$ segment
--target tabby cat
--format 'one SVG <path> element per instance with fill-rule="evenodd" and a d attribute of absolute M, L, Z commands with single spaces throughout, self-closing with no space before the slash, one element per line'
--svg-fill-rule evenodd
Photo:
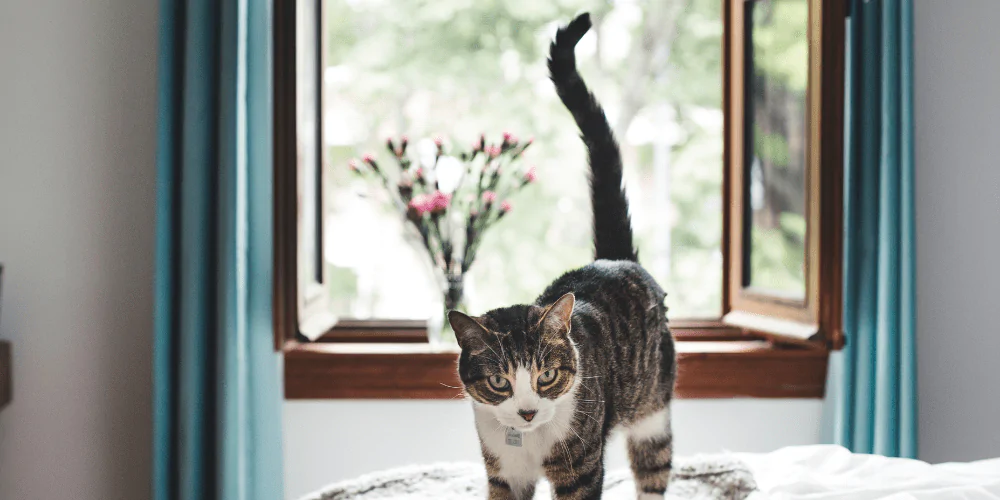
<path fill-rule="evenodd" d="M 473 401 L 475 420 L 488 476 L 489 499 L 532 499 L 537 480 L 547 476 L 556 499 L 600 499 L 604 474 L 603 460 L 608 434 L 617 427 L 626 433 L 629 456 L 639 499 L 663 498 L 671 474 L 672 438 L 669 407 L 675 379 L 675 350 L 666 320 L 665 293 L 636 260 L 627 201 L 622 185 L 622 162 L 618 147 L 602 108 L 586 86 L 576 68 L 574 47 L 592 25 L 586 13 L 559 29 L 550 48 L 549 68 L 557 93 L 574 118 L 589 152 L 596 262 L 562 275 L 531 305 L 515 305 L 472 317 L 454 310 L 448 315 L 461 349 L 458 370 L 466 392 Z"/>

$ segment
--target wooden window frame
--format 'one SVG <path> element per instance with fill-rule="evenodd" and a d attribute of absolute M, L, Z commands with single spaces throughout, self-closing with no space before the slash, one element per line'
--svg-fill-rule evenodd
<path fill-rule="evenodd" d="M 318 42 L 326 28 L 320 0 L 274 0 L 274 74 L 274 119 L 273 142 L 274 183 L 273 187 L 274 205 L 273 233 L 274 243 L 274 285 L 273 308 L 275 349 L 288 350 L 301 343 L 317 339 L 337 324 L 337 319 L 327 311 L 329 271 L 322 263 L 323 217 L 325 210 L 325 198 L 322 194 L 326 156 L 323 146 L 322 108 L 325 100 L 321 69 L 325 56 L 325 45 Z M 299 120 L 297 97 L 299 86 L 297 70 L 297 52 L 298 34 L 296 12 L 297 4 L 315 1 L 316 20 L 313 26 L 319 48 L 316 52 L 315 98 L 316 104 L 315 128 L 309 129 Z M 302 161 L 301 136 L 312 135 L 316 146 L 315 178 L 316 224 L 310 227 L 302 217 L 302 208 L 310 199 L 305 192 L 305 166 Z M 317 262 L 313 278 L 303 283 L 299 279 L 304 263 L 300 258 L 299 249 L 309 231 L 313 232 Z"/>
<path fill-rule="evenodd" d="M 727 201 L 724 216 L 723 322 L 763 334 L 775 341 L 827 349 L 839 349 L 843 344 L 841 311 L 842 293 L 843 118 L 844 30 L 846 19 L 846 2 L 839 0 L 809 0 L 809 50 L 807 100 L 806 217 L 805 296 L 803 300 L 788 299 L 750 288 L 744 285 L 746 252 L 744 208 L 747 204 L 745 188 L 745 140 L 746 10 L 755 0 L 725 0 L 726 46 L 724 53 L 724 105 L 725 109 L 724 190 Z"/>
<path fill-rule="evenodd" d="M 824 394 L 828 352 L 844 343 L 840 327 L 841 295 L 841 245 L 844 7 L 841 0 L 809 0 L 809 115 L 807 239 L 807 300 L 793 305 L 741 287 L 742 245 L 742 161 L 733 161 L 742 154 L 743 56 L 743 9 L 745 0 L 722 0 L 723 30 L 724 194 L 736 203 L 725 203 L 723 218 L 723 313 L 720 319 L 671 321 L 671 328 L 678 345 L 677 397 L 687 398 L 770 397 L 820 398 Z M 272 0 L 274 4 L 274 344 L 285 356 L 285 399 L 452 399 L 462 394 L 456 372 L 457 350 L 428 345 L 424 321 L 394 320 L 337 320 L 316 306 L 318 294 L 310 296 L 299 282 L 299 247 L 304 229 L 299 209 L 303 199 L 302 166 L 298 160 L 298 134 L 315 133 L 321 138 L 321 119 L 316 130 L 303 130 L 296 118 L 296 3 L 303 1 L 316 1 L 318 35 L 324 32 L 321 0 Z M 325 153 L 320 145 L 318 175 L 322 176 Z M 322 62 L 326 45 L 319 42 L 318 60 Z M 800 331 L 811 328 L 809 335 L 789 335 L 789 331 Z M 322 226 L 313 228 L 321 238 Z M 317 98 L 322 110 L 322 89 Z M 775 318 L 770 323 L 759 318 Z"/>

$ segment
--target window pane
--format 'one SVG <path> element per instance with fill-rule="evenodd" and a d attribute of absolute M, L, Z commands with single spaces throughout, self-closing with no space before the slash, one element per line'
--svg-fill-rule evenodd
<path fill-rule="evenodd" d="M 302 49 L 296 52 L 296 117 L 298 130 L 306 132 L 297 134 L 298 172 L 303 195 L 299 203 L 301 215 L 300 257 L 298 262 L 299 282 L 309 284 L 321 282 L 318 237 L 320 199 L 318 195 L 319 151 L 317 134 L 309 132 L 317 130 L 319 82 L 317 76 L 317 68 L 318 58 L 315 50 Z M 316 2 L 308 0 L 298 0 L 296 12 L 296 46 L 305 48 L 315 47 L 317 38 L 316 22 Z"/>
<path fill-rule="evenodd" d="M 494 141 L 508 130 L 522 137 L 534 136 L 534 144 L 526 153 L 528 162 L 537 166 L 537 182 L 512 200 L 515 209 L 487 234 L 466 284 L 467 304 L 476 313 L 495 307 L 532 301 L 559 274 L 589 262 L 592 255 L 590 207 L 585 151 L 569 113 L 562 107 L 547 76 L 545 57 L 558 20 L 566 21 L 586 5 L 569 2 L 436 0 L 432 2 L 393 2 L 373 0 L 326 0 L 325 137 L 330 157 L 327 192 L 332 213 L 323 237 L 327 238 L 326 264 L 332 268 L 332 306 L 339 316 L 361 318 L 427 318 L 441 300 L 415 235 L 408 232 L 380 186 L 362 181 L 347 169 L 348 160 L 368 151 L 385 155 L 385 138 L 407 134 L 412 142 L 441 135 L 465 147 L 484 132 Z M 721 65 L 722 29 L 720 0 L 692 0 L 685 2 L 616 2 L 592 13 L 599 24 L 599 34 L 589 33 L 576 49 L 581 70 L 606 107 L 622 145 L 640 259 L 666 290 L 672 317 L 719 317 L 721 301 L 721 197 L 722 159 Z"/>
<path fill-rule="evenodd" d="M 806 176 L 806 94 L 808 67 L 808 0 L 756 0 L 747 3 L 750 39 L 747 61 L 747 127 L 748 133 L 747 186 L 749 206 L 749 275 L 745 285 L 790 298 L 805 298 Z"/>

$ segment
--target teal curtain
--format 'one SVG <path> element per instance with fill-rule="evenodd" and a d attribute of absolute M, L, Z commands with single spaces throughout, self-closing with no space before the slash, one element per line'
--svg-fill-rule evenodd
<path fill-rule="evenodd" d="M 856 452 L 907 457 L 916 456 L 916 395 L 914 209 L 912 0 L 851 0 L 847 34 L 847 72 L 846 76 L 844 326 L 847 342 L 845 349 L 831 357 L 828 399 L 831 440 Z"/>
<path fill-rule="evenodd" d="M 273 351 L 271 312 L 272 255 L 270 2 L 242 0 L 162 0 L 159 75 L 159 106 L 156 289 L 154 348 L 154 458 L 152 497 L 156 500 L 236 499 L 245 500 L 274 500 L 282 497 L 281 402 L 281 358 Z"/>

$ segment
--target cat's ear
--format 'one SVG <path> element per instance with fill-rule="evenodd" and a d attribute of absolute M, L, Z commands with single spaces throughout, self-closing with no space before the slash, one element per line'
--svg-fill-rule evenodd
<path fill-rule="evenodd" d="M 571 293 L 567 293 L 558 299 L 546 309 L 540 321 L 540 324 L 544 335 L 552 335 L 563 336 L 568 335 L 571 329 L 571 320 L 575 302 L 575 296 Z"/>
<path fill-rule="evenodd" d="M 483 352 L 487 349 L 486 338 L 488 331 L 475 319 L 457 310 L 453 310 L 448 313 L 448 318 L 454 332 L 455 332 L 458 343 L 462 350 L 468 351 L 473 355 Z"/>

